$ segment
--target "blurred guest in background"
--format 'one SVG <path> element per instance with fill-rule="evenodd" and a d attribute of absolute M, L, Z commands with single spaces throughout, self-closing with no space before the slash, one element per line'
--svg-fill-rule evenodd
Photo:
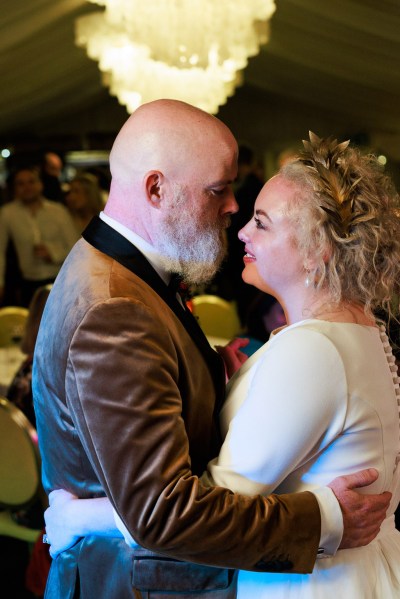
<path fill-rule="evenodd" d="M 5 537 L 0 539 L 0 555 L 2 564 L 7 563 L 10 558 L 13 563 L 14 577 L 19 581 L 11 583 L 17 585 L 8 596 L 18 599 L 38 599 L 43 596 L 48 573 L 51 562 L 47 546 L 42 543 L 41 535 L 33 548 L 25 541 Z M 32 367 L 34 348 L 41 318 L 47 298 L 50 292 L 51 284 L 37 289 L 29 305 L 29 313 L 23 337 L 21 343 L 21 348 L 26 357 L 16 374 L 6 394 L 7 398 L 21 410 L 33 426 L 36 427 L 36 422 L 33 405 L 31 379 L 32 381 Z M 14 520 L 19 524 L 33 529 L 40 530 L 44 527 L 44 519 L 43 514 L 47 504 L 47 498 L 41 487 L 38 498 L 30 505 L 13 513 Z M 9 572 L 6 568 L 3 574 L 9 576 Z M 0 573 L 4 571 L 2 566 Z"/>
<path fill-rule="evenodd" d="M 111 181 L 111 175 L 108 167 L 104 165 L 97 164 L 85 168 L 85 172 L 95 176 L 99 186 L 101 193 L 102 197 L 103 205 L 105 205 L 108 198 L 110 189 Z"/>
<path fill-rule="evenodd" d="M 286 320 L 283 308 L 273 296 L 265 293 L 259 293 L 251 305 L 248 312 L 246 320 L 247 330 L 248 335 L 260 340 L 263 344 L 268 340 L 272 331 L 286 324 Z"/>
<path fill-rule="evenodd" d="M 66 197 L 66 205 L 69 210 L 79 235 L 89 223 L 92 217 L 99 214 L 103 207 L 103 199 L 99 185 L 95 176 L 89 173 L 82 173 L 75 176 L 70 182 L 70 187 Z"/>
<path fill-rule="evenodd" d="M 51 285 L 47 285 L 37 289 L 29 305 L 29 313 L 23 338 L 21 342 L 21 349 L 27 355 L 16 374 L 7 392 L 7 398 L 23 412 L 34 428 L 36 428 L 36 420 L 33 406 L 32 387 L 32 371 L 33 357 L 36 340 L 42 315 L 47 299 L 51 289 Z M 43 512 L 47 505 L 47 498 L 42 487 L 38 499 L 31 505 L 26 508 L 14 513 L 14 518 L 18 523 L 27 527 L 39 530 L 44 527 L 44 521 Z M 46 572 L 49 568 L 49 563 Z"/>
<path fill-rule="evenodd" d="M 41 177 L 43 185 L 43 195 L 48 199 L 60 202 L 64 202 L 64 194 L 61 181 L 63 166 L 62 158 L 56 152 L 46 152 L 43 156 L 41 167 Z"/>
<path fill-rule="evenodd" d="M 295 159 L 298 155 L 300 148 L 298 147 L 290 146 L 280 151 L 277 157 L 277 170 L 281 169 L 284 165 L 289 163 Z"/>
<path fill-rule="evenodd" d="M 32 389 L 32 372 L 33 354 L 41 318 L 51 287 L 51 284 L 40 287 L 36 290 L 29 305 L 29 312 L 25 328 L 24 335 L 21 342 L 21 350 L 26 356 L 15 376 L 7 392 L 7 398 L 19 408 L 25 415 L 36 429 L 36 420 L 33 406 Z"/>
<path fill-rule="evenodd" d="M 70 214 L 66 208 L 46 199 L 43 195 L 43 186 L 37 169 L 23 166 L 14 173 L 14 188 L 15 200 L 4 205 L 0 210 L 0 302 L 4 292 L 4 279 L 6 263 L 6 250 L 9 239 L 13 241 L 22 275 L 21 286 L 21 304 L 27 307 L 37 287 L 53 282 L 63 261 L 77 239 L 78 235 Z"/>
<path fill-rule="evenodd" d="M 247 355 L 250 355 L 268 341 L 271 333 L 276 329 L 285 325 L 286 320 L 283 308 L 275 298 L 267 293 L 258 292 L 248 309 L 245 320 L 245 327 L 242 336 L 249 339 L 249 344 L 241 350 Z"/>

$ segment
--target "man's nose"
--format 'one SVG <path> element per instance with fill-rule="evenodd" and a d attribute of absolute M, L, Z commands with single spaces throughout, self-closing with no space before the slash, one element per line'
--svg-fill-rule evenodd
<path fill-rule="evenodd" d="M 223 209 L 223 214 L 233 214 L 237 212 L 238 212 L 239 208 L 238 204 L 236 201 L 233 191 L 231 190 L 224 204 Z"/>

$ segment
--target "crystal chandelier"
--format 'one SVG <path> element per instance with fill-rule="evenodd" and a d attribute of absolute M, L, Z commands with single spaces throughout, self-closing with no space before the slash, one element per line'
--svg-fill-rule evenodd
<path fill-rule="evenodd" d="M 173 98 L 188 102 L 214 114 L 241 82 L 241 72 L 246 66 L 249 57 L 257 54 L 260 46 L 268 41 L 268 21 L 276 9 L 274 0 L 87 0 L 105 6 L 105 10 L 78 18 L 76 22 L 76 44 L 86 48 L 88 56 L 98 61 L 99 67 L 103 74 L 103 82 L 118 99 L 131 113 L 143 103 L 159 98 Z"/>

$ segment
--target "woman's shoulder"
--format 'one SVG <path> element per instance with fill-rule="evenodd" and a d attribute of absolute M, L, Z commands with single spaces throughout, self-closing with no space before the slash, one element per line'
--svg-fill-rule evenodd
<path fill-rule="evenodd" d="M 286 339 L 296 337 L 318 335 L 332 340 L 336 337 L 343 335 L 356 338 L 368 335 L 379 336 L 379 327 L 366 324 L 361 324 L 353 322 L 347 322 L 327 320 L 314 318 L 309 318 L 278 329 L 271 334 L 271 339 L 282 338 L 286 335 Z"/>
<path fill-rule="evenodd" d="M 345 363 L 355 355 L 374 355 L 381 346 L 379 327 L 362 325 L 354 323 L 335 322 L 315 319 L 309 319 L 294 324 L 282 330 L 269 341 L 274 344 L 288 355 L 300 354 L 305 358 L 312 356 L 314 363 L 321 363 L 328 353 L 332 358 L 336 355 L 341 362 Z"/>
<path fill-rule="evenodd" d="M 329 363 L 342 363 L 341 353 L 336 344 L 334 336 L 331 335 L 329 329 L 322 322 L 311 320 L 305 320 L 285 327 L 276 332 L 271 336 L 267 346 L 268 351 L 261 353 L 259 351 L 260 362 L 268 359 L 270 363 L 292 365 L 293 363 L 302 364 L 303 367 L 307 367 L 307 364 L 317 366 L 319 363 L 324 370 L 324 364 Z"/>

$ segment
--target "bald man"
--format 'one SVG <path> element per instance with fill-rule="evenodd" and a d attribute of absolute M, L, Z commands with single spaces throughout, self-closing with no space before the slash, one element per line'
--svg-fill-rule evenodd
<path fill-rule="evenodd" d="M 131 549 L 122 538 L 85 536 L 53 561 L 47 586 L 46 599 L 187 598 L 231 599 L 236 596 L 236 568 L 264 571 L 311 572 L 318 552 L 365 544 L 376 535 L 387 506 L 387 496 L 360 496 L 350 488 L 357 480 L 370 481 L 368 473 L 362 478 L 340 479 L 331 486 L 341 502 L 344 530 L 336 496 L 326 487 L 317 496 L 309 492 L 292 495 L 245 497 L 219 487 L 204 487 L 198 478 L 220 446 L 217 418 L 224 395 L 224 369 L 220 358 L 210 347 L 200 328 L 169 285 L 172 273 L 180 273 L 188 283 L 203 283 L 213 276 L 223 257 L 224 230 L 237 207 L 231 188 L 237 169 L 237 144 L 231 132 L 220 120 L 181 102 L 161 100 L 142 106 L 130 117 L 117 136 L 110 157 L 112 184 L 104 213 L 91 222 L 63 265 L 47 303 L 36 347 L 34 369 L 34 397 L 46 492 L 63 488 L 82 498 L 107 496 L 111 500 L 120 527 L 126 530 L 141 547 Z M 339 514 L 340 526 L 330 522 L 330 513 Z"/>

